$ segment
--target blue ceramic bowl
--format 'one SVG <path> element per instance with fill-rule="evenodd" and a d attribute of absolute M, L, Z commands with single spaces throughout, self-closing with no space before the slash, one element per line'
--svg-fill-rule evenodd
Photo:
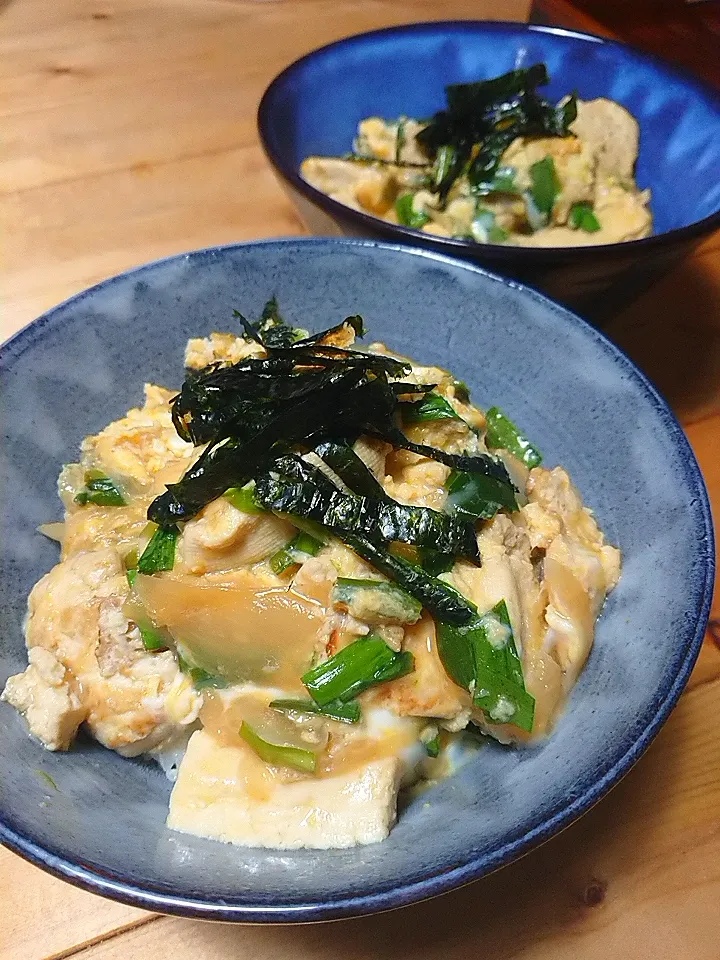
<path fill-rule="evenodd" d="M 643 290 L 692 249 L 699 239 L 720 226 L 720 97 L 700 81 L 651 56 L 615 42 L 562 29 L 515 24 L 465 21 L 415 24 L 357 35 L 322 48 L 293 63 L 270 84 L 259 106 L 258 125 L 265 152 L 311 233 L 324 235 L 347 234 L 408 243 L 473 261 L 533 285 L 599 321 Z M 546 62 L 552 81 L 546 92 L 553 101 L 574 90 L 584 99 L 606 96 L 624 105 L 640 120 L 641 144 L 636 180 L 642 188 L 650 187 L 656 235 L 642 240 L 599 247 L 542 249 L 510 247 L 439 238 L 381 220 L 339 204 L 305 182 L 297 171 L 303 158 L 315 154 L 341 155 L 350 149 L 358 121 L 368 115 L 427 117 L 444 105 L 444 85 L 489 77 L 539 61 Z"/>
<path fill-rule="evenodd" d="M 544 452 L 547 464 L 565 463 L 612 543 L 620 544 L 625 571 L 600 620 L 594 651 L 557 729 L 543 746 L 521 752 L 490 743 L 454 776 L 408 804 L 385 843 L 348 850 L 279 852 L 238 848 L 170 832 L 164 825 L 170 786 L 158 768 L 140 760 L 126 760 L 84 738 L 67 754 L 49 754 L 29 738 L 23 720 L 8 706 L 0 703 L 0 840 L 40 866 L 80 886 L 145 908 L 210 919 L 275 922 L 305 921 L 369 913 L 427 898 L 490 872 L 552 836 L 595 803 L 636 761 L 667 717 L 682 689 L 701 645 L 713 583 L 713 536 L 706 492 L 690 447 L 667 405 L 633 364 L 596 329 L 532 291 L 436 253 L 368 241 L 311 239 L 255 243 L 203 251 L 154 263 L 109 280 L 50 311 L 0 349 L 0 391 L 4 399 L 4 439 L 0 454 L 0 683 L 26 665 L 22 623 L 29 588 L 57 561 L 57 550 L 35 527 L 62 514 L 54 486 L 61 463 L 75 457 L 79 442 L 139 401 L 144 380 L 178 385 L 186 338 L 234 328 L 233 307 L 253 316 L 274 292 L 290 320 L 318 330 L 351 313 L 362 313 L 372 334 L 400 352 L 451 369 L 469 384 L 481 406 L 497 402 L 514 416 Z M 41 769 L 56 780 L 56 792 L 39 773 Z"/>

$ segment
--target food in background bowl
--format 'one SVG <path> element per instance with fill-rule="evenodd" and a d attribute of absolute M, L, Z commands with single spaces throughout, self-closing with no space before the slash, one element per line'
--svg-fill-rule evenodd
<path fill-rule="evenodd" d="M 393 355 L 380 343 L 361 353 L 353 346 L 363 322 L 356 316 L 314 337 L 284 323 L 273 300 L 255 325 L 242 320 L 246 335 L 218 334 L 188 342 L 186 379 L 179 394 L 148 384 L 145 404 L 83 442 L 81 462 L 65 466 L 58 482 L 66 520 L 44 530 L 62 543 L 62 560 L 31 591 L 26 632 L 30 666 L 7 681 L 3 697 L 24 714 L 31 730 L 50 750 L 67 749 L 82 722 L 99 742 L 125 756 L 154 755 L 176 779 L 167 825 L 179 831 L 250 846 L 338 848 L 384 839 L 394 822 L 398 789 L 451 771 L 453 743 L 470 724 L 503 742 L 528 743 L 547 734 L 592 647 L 595 619 L 619 575 L 620 553 L 609 545 L 563 468 L 544 469 L 539 452 L 500 410 L 473 407 L 465 386 L 446 371 Z"/>
<path fill-rule="evenodd" d="M 258 109 L 258 129 L 266 156 L 308 230 L 317 236 L 342 235 L 403 243 L 475 263 L 535 287 L 602 324 L 656 280 L 667 275 L 699 240 L 720 227 L 720 100 L 717 93 L 701 81 L 656 58 L 615 41 L 556 28 L 525 24 L 465 20 L 404 25 L 353 36 L 316 50 L 289 65 L 267 87 Z M 350 149 L 359 119 L 373 116 L 429 118 L 443 104 L 445 86 L 495 76 L 533 63 L 546 63 L 553 82 L 546 95 L 554 103 L 575 90 L 584 102 L 606 97 L 627 109 L 638 122 L 641 134 L 636 183 L 652 190 L 652 234 L 622 243 L 545 247 L 483 242 L 427 233 L 338 202 L 306 181 L 299 170 L 309 156 L 340 156 Z"/>
<path fill-rule="evenodd" d="M 391 122 L 374 116 L 360 121 L 352 152 L 341 157 L 310 156 L 303 161 L 300 172 L 307 182 L 340 203 L 392 222 L 437 236 L 487 243 L 543 247 L 567 247 L 625 242 L 651 235 L 650 190 L 639 190 L 635 180 L 640 131 L 636 119 L 622 106 L 604 97 L 584 102 L 571 95 L 554 106 L 538 94 L 538 87 L 549 82 L 544 63 L 487 80 L 446 87 L 447 107 L 428 121 L 403 116 Z"/>

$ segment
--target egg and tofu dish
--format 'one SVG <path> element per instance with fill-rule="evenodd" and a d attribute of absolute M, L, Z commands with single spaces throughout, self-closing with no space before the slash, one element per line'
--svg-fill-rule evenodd
<path fill-rule="evenodd" d="M 477 242 L 538 247 L 563 247 L 608 244 L 644 238 L 652 233 L 649 190 L 639 190 L 635 178 L 640 132 L 636 119 L 622 105 L 605 98 L 583 101 L 571 95 L 554 107 L 537 94 L 537 86 L 549 81 L 543 64 L 486 81 L 446 87 L 447 107 L 427 122 L 405 117 L 390 121 L 373 116 L 360 121 L 352 152 L 342 157 L 311 156 L 302 161 L 301 174 L 308 183 L 339 202 L 382 219 L 440 237 L 472 240 Z"/>
<path fill-rule="evenodd" d="M 144 404 L 82 443 L 80 462 L 64 466 L 58 482 L 66 519 L 41 529 L 61 544 L 61 560 L 30 592 L 26 625 L 28 669 L 8 680 L 1 698 L 22 712 L 32 735 L 50 750 L 69 750 L 80 727 L 121 756 L 156 758 L 174 781 L 167 824 L 172 829 L 235 844 L 287 849 L 344 847 L 381 841 L 393 827 L 400 789 L 451 773 L 453 746 L 467 729 L 519 746 L 540 742 L 550 730 L 592 647 L 596 619 L 620 572 L 620 552 L 609 544 L 563 468 L 543 468 L 539 452 L 502 411 L 472 406 L 466 386 L 442 369 L 410 362 L 376 343 L 362 353 L 354 343 L 363 323 L 355 316 L 316 336 L 287 325 L 272 300 L 255 324 L 240 317 L 245 335 L 217 334 L 187 344 L 185 381 L 179 393 L 146 384 Z"/>

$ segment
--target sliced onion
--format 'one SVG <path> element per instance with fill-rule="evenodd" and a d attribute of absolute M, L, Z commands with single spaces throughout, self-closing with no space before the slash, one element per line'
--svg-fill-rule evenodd
<path fill-rule="evenodd" d="M 50 522 L 39 525 L 37 529 L 39 533 L 61 544 L 62 544 L 65 534 L 65 522 Z"/>

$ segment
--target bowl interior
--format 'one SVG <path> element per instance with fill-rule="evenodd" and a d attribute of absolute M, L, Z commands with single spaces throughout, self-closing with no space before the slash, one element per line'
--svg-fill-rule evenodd
<path fill-rule="evenodd" d="M 22 721 L 7 704 L 0 704 L 0 839 L 44 866 L 98 891 L 152 908 L 221 919 L 290 920 L 339 916 L 395 906 L 442 891 L 506 862 L 574 818 L 606 791 L 646 746 L 678 696 L 701 642 L 712 582 L 713 550 L 707 499 L 691 449 L 666 406 L 628 360 L 597 331 L 533 292 L 437 255 L 364 241 L 298 240 L 241 245 L 170 259 L 115 278 L 56 308 L 1 349 L 0 364 L 6 438 L 0 452 L 0 683 L 26 665 L 22 625 L 28 590 L 58 559 L 54 545 L 34 531 L 39 523 L 61 516 L 54 484 L 61 464 L 75 457 L 79 442 L 139 401 L 144 380 L 178 385 L 186 338 L 234 328 L 233 307 L 253 317 L 273 292 L 290 320 L 317 330 L 353 312 L 364 315 L 371 335 L 401 352 L 451 369 L 471 386 L 476 403 L 502 405 L 542 448 L 548 465 L 565 464 L 612 542 L 624 551 L 624 574 L 599 623 L 596 646 L 555 734 L 540 748 L 520 752 L 488 744 L 459 773 L 410 803 L 386 843 L 344 851 L 267 851 L 236 848 L 170 832 L 164 826 L 170 784 L 153 764 L 124 759 L 83 739 L 67 754 L 49 754 L 29 738 Z M 52 791 L 38 771 L 48 771 L 59 787 Z"/>
<path fill-rule="evenodd" d="M 444 86 L 449 83 L 474 81 L 544 60 L 552 80 L 545 94 L 554 101 L 575 89 L 582 100 L 605 96 L 622 104 L 639 119 L 642 137 L 636 178 L 640 188 L 651 188 L 656 234 L 689 225 L 720 210 L 720 101 L 707 87 L 659 61 L 620 44 L 562 30 L 513 24 L 457 22 L 399 27 L 347 39 L 314 52 L 291 66 L 271 86 L 261 109 L 267 146 L 286 175 L 295 173 L 304 157 L 314 154 L 338 155 L 349 151 L 359 119 L 376 114 L 390 119 L 405 114 L 419 118 L 428 117 L 445 105 Z"/>

